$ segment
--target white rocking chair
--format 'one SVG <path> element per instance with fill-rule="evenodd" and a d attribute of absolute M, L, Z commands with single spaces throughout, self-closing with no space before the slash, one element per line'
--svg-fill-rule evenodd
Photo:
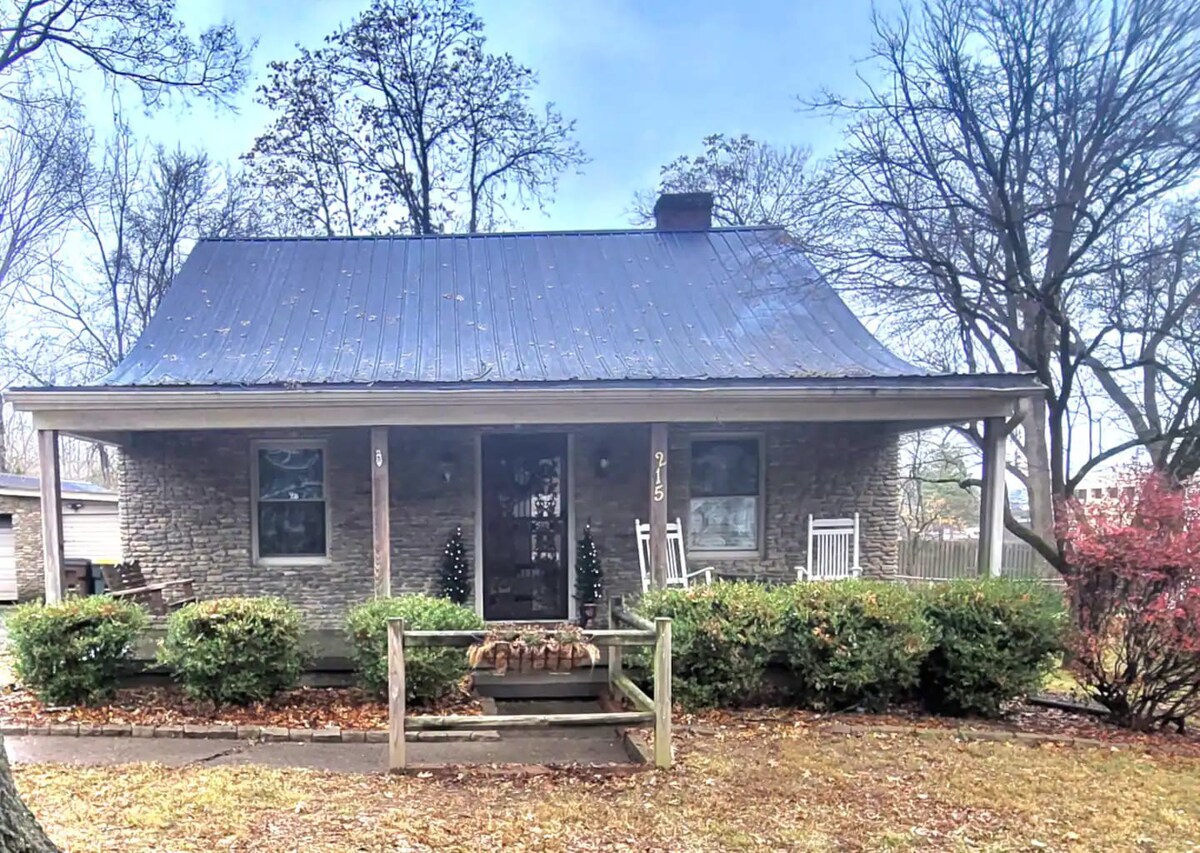
<path fill-rule="evenodd" d="M 859 542 L 859 516 L 856 512 L 851 518 L 818 519 L 809 515 L 807 545 L 807 565 L 797 567 L 797 576 L 799 581 L 832 581 L 861 577 Z"/>
<path fill-rule="evenodd" d="M 690 573 L 687 568 L 681 521 L 677 518 L 674 522 L 666 523 L 667 586 L 687 588 L 691 584 L 693 579 L 703 576 L 705 585 L 713 582 L 714 568 L 710 566 Z M 635 519 L 635 530 L 637 538 L 639 562 L 641 573 L 643 592 L 648 592 L 653 584 L 650 575 L 650 525 Z"/>

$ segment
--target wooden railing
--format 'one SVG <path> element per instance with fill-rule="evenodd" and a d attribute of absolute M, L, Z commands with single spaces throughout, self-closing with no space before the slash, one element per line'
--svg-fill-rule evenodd
<path fill-rule="evenodd" d="M 453 630 L 431 631 L 406 630 L 402 619 L 388 619 L 389 713 L 389 768 L 397 773 L 407 769 L 406 731 L 461 729 L 532 728 L 563 726 L 614 726 L 654 724 L 654 756 L 656 767 L 671 767 L 671 619 L 657 618 L 653 623 L 626 611 L 617 599 L 610 606 L 610 625 L 626 624 L 627 628 L 614 627 L 586 632 L 592 643 L 607 650 L 609 667 L 609 686 L 614 694 L 627 699 L 634 707 L 634 711 L 516 715 L 409 715 L 406 710 L 405 649 L 412 647 L 452 647 L 465 649 L 483 639 L 483 632 Z M 623 648 L 653 646 L 653 698 L 649 697 L 625 675 L 621 668 Z"/>

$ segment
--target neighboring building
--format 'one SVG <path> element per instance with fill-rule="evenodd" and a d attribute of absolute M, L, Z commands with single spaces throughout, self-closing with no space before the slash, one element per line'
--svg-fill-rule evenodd
<path fill-rule="evenodd" d="M 39 499 L 40 482 L 37 477 L 0 472 L 0 602 L 41 598 L 44 591 L 42 521 Z M 79 482 L 62 482 L 61 487 L 62 522 L 65 559 L 95 562 L 118 562 L 120 558 L 120 532 L 117 494 L 98 485 Z"/>
<path fill-rule="evenodd" d="M 8 396 L 41 430 L 44 466 L 53 466 L 57 430 L 121 446 L 122 551 L 160 578 L 191 578 L 199 595 L 279 593 L 321 621 L 339 621 L 346 608 L 375 594 L 434 589 L 446 535 L 460 524 L 471 547 L 477 606 L 488 619 L 560 619 L 572 616 L 575 539 L 590 522 L 611 594 L 640 591 L 634 519 L 649 519 L 659 543 L 667 519 L 683 518 L 690 561 L 732 576 L 792 578 L 805 556 L 808 517 L 861 515 L 863 565 L 874 576 L 895 572 L 898 522 L 897 436 L 905 430 L 986 419 L 985 493 L 1003 496 L 1003 420 L 1037 383 L 1019 375 L 931 375 L 897 357 L 872 337 L 780 228 L 711 228 L 711 196 L 687 194 L 662 197 L 650 230 L 330 239 L 207 240 L 197 244 L 140 341 L 111 375 L 88 387 L 19 389 Z M 984 500 L 985 553 L 997 566 L 1002 503 Z"/>
<path fill-rule="evenodd" d="M 1122 466 L 1090 471 L 1075 489 L 1073 494 L 1074 498 L 1082 503 L 1106 503 L 1132 499 L 1137 493 L 1139 480 L 1145 476 L 1145 471 L 1136 467 Z"/>

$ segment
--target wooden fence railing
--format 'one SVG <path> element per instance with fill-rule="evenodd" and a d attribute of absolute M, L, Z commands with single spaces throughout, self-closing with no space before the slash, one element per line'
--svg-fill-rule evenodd
<path fill-rule="evenodd" d="M 412 647 L 445 647 L 466 648 L 483 639 L 483 632 L 453 630 L 431 631 L 407 631 L 402 619 L 388 619 L 389 715 L 389 768 L 397 773 L 407 769 L 406 731 L 495 728 L 534 728 L 560 726 L 627 725 L 654 724 L 654 754 L 656 767 L 669 768 L 672 762 L 671 737 L 671 619 L 659 618 L 651 622 L 628 612 L 616 600 L 610 606 L 610 625 L 627 624 L 628 628 L 615 627 L 586 632 L 590 641 L 608 651 L 610 687 L 614 693 L 629 700 L 636 710 L 630 711 L 554 714 L 509 715 L 409 715 L 406 710 L 405 649 Z M 649 697 L 620 670 L 623 647 L 653 646 L 653 698 Z"/>
<path fill-rule="evenodd" d="M 899 543 L 898 576 L 903 579 L 942 580 L 977 577 L 978 539 L 965 540 L 903 540 Z M 1003 577 L 1020 579 L 1057 580 L 1060 575 L 1025 542 L 1007 542 L 1003 547 L 1001 564 Z"/>

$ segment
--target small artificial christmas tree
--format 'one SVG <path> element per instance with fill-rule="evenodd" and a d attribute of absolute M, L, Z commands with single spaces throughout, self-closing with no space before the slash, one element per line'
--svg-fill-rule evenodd
<path fill-rule="evenodd" d="M 458 604 L 464 604 L 469 599 L 471 588 L 471 581 L 468 562 L 461 527 L 456 527 L 446 541 L 441 567 L 440 590 L 442 596 Z"/>
<path fill-rule="evenodd" d="M 603 588 L 603 575 L 600 560 L 595 542 L 592 536 L 589 523 L 585 528 L 583 536 L 578 540 L 576 559 L 576 598 L 581 614 L 587 604 L 593 605 L 600 601 Z"/>

